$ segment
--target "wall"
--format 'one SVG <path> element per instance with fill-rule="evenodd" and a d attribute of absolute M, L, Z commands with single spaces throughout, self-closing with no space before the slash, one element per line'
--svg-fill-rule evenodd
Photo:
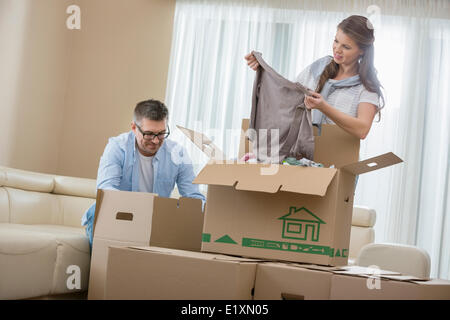
<path fill-rule="evenodd" d="M 49 173 L 95 178 L 99 160 L 108 138 L 129 130 L 133 108 L 138 101 L 150 98 L 164 99 L 169 61 L 175 0 L 19 0 L 0 0 L 0 93 L 0 165 Z M 71 4 L 77 4 L 81 10 L 81 30 L 66 29 L 66 8 Z"/>
<path fill-rule="evenodd" d="M 98 162 L 109 137 L 117 135 L 130 129 L 133 110 L 137 102 L 149 98 L 164 99 L 169 61 L 173 19 L 175 4 L 175 0 L 134 0 L 130 1 L 116 0 L 84 0 L 80 2 L 81 14 L 81 30 L 74 31 L 70 75 L 68 85 L 58 171 L 67 175 L 86 177 L 96 177 Z"/>
<path fill-rule="evenodd" d="M 58 165 L 60 138 L 60 131 L 62 126 L 64 109 L 64 98 L 68 73 L 68 47 L 70 35 L 65 27 L 65 9 L 70 1 L 50 0 L 35 1 L 31 0 L 0 0 L 0 146 L 0 165 L 46 172 L 56 172 Z"/>

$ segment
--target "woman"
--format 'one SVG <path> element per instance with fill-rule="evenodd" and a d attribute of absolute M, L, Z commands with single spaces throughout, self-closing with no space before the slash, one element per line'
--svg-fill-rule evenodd
<path fill-rule="evenodd" d="M 307 87 L 316 89 L 311 96 L 306 96 L 304 101 L 307 108 L 312 109 L 313 123 L 317 124 L 328 123 L 335 124 L 351 134 L 361 139 L 365 139 L 371 127 L 374 117 L 384 105 L 384 101 L 379 80 L 373 65 L 374 55 L 374 30 L 369 20 L 362 16 L 354 15 L 345 19 L 338 25 L 333 47 L 333 57 L 327 56 L 316 61 L 301 72 L 296 81 Z M 251 53 L 245 56 L 247 63 L 252 69 L 257 70 L 259 64 Z"/>

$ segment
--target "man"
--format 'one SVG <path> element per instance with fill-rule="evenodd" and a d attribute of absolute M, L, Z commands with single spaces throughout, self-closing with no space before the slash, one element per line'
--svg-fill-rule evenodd
<path fill-rule="evenodd" d="M 135 108 L 133 120 L 131 124 L 131 131 L 109 139 L 108 143 L 100 160 L 97 178 L 97 189 L 106 189 L 155 193 L 163 197 L 169 197 L 176 183 L 182 197 L 198 198 L 205 201 L 204 195 L 200 193 L 197 185 L 193 185 L 192 182 L 195 176 L 191 162 L 184 148 L 173 141 L 165 139 L 171 134 L 167 125 L 168 109 L 162 102 L 155 100 L 147 100 L 138 103 Z M 92 247 L 95 203 L 86 212 L 82 219 L 82 225 L 86 227 L 86 232 L 89 238 L 89 242 Z"/>

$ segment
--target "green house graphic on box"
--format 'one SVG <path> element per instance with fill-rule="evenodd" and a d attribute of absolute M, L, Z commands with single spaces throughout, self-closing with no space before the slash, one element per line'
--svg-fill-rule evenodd
<path fill-rule="evenodd" d="M 319 241 L 320 224 L 327 224 L 315 215 L 310 211 L 304 207 L 298 208 L 292 206 L 287 214 L 277 219 L 283 220 L 282 238 L 294 239 L 298 240 L 311 241 Z"/>

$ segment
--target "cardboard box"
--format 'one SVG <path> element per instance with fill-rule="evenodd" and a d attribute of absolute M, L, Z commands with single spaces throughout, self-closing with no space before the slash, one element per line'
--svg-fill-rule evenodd
<path fill-rule="evenodd" d="M 255 286 L 254 300 L 328 300 L 330 296 L 331 279 L 333 274 L 327 271 L 306 269 L 297 264 L 275 263 L 259 263 L 257 267 Z"/>
<path fill-rule="evenodd" d="M 351 268 L 346 271 L 340 271 L 334 272 L 331 281 L 330 299 L 335 300 L 426 300 L 430 299 L 435 300 L 450 300 L 450 280 L 434 279 L 428 280 L 400 274 L 378 274 L 376 277 L 369 272 L 365 273 L 360 271 L 353 272 Z"/>
<path fill-rule="evenodd" d="M 106 190 L 98 190 L 95 218 L 88 295 L 88 299 L 103 299 L 109 246 L 146 246 L 150 245 L 187 250 L 199 251 L 201 246 L 202 227 L 204 215 L 202 211 L 202 201 L 198 199 L 184 198 L 176 199 L 159 197 L 155 194 L 147 193 Z"/>
<path fill-rule="evenodd" d="M 202 241 L 202 251 L 268 259 L 328 265 L 347 265 L 348 258 L 355 180 L 355 175 L 374 171 L 403 161 L 391 152 L 359 162 L 359 140 L 347 133 L 335 125 L 322 125 L 322 136 L 315 136 L 315 146 L 314 161 L 324 164 L 325 168 L 259 164 L 253 164 L 225 161 L 211 162 L 205 166 L 195 179 L 193 183 L 208 184 L 208 190 Z"/>
<path fill-rule="evenodd" d="M 332 267 L 292 263 L 259 263 L 257 269 L 254 300 L 270 300 L 289 299 L 300 300 L 304 299 L 339 300 L 399 300 L 450 299 L 450 281 L 439 279 L 423 279 L 412 276 L 404 275 L 398 272 L 356 266 Z"/>
<path fill-rule="evenodd" d="M 107 283 L 105 293 L 106 299 L 134 299 L 207 300 L 211 299 L 216 300 L 248 300 L 252 299 L 257 264 L 256 260 L 221 255 L 153 247 L 110 247 L 107 272 Z"/>

